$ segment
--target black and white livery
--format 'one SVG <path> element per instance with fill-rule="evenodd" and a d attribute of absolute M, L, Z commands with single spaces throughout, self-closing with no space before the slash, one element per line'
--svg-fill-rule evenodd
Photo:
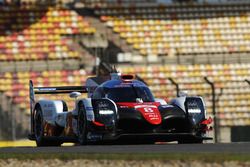
<path fill-rule="evenodd" d="M 28 139 L 35 140 L 38 146 L 58 146 L 65 142 L 74 142 L 83 145 L 95 143 L 148 143 L 161 142 L 178 141 L 178 143 L 201 143 L 205 140 L 212 139 L 206 136 L 211 122 L 211 118 L 207 119 L 205 105 L 202 97 L 183 95 L 174 99 L 168 104 L 162 99 L 155 98 L 146 84 L 136 79 L 131 75 L 122 75 L 119 73 L 112 73 L 107 77 L 92 77 L 87 79 L 85 86 L 47 87 L 33 87 L 32 81 L 30 81 L 30 90 L 31 132 Z M 36 101 L 35 94 L 59 94 L 66 93 L 75 101 L 75 106 L 73 110 L 69 111 L 66 103 L 62 100 L 40 100 Z M 87 93 L 88 98 L 78 98 L 83 93 Z"/>

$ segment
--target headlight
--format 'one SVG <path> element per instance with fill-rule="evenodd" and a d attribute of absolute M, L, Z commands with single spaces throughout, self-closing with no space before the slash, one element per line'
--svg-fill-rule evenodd
<path fill-rule="evenodd" d="M 199 105 L 198 103 L 200 102 L 199 99 L 188 99 L 187 104 L 187 108 L 189 113 L 201 113 L 201 104 Z"/>
<path fill-rule="evenodd" d="M 102 115 L 107 115 L 114 114 L 114 111 L 112 110 L 99 110 L 99 114 Z"/>
<path fill-rule="evenodd" d="M 193 122 L 194 125 L 205 119 L 205 110 L 202 99 L 198 97 L 187 97 L 186 102 L 186 106 L 188 113 L 189 118 L 191 122 Z"/>
<path fill-rule="evenodd" d="M 193 108 L 195 109 L 189 108 L 188 111 L 190 113 L 201 113 L 201 111 L 202 110 L 198 109 Z"/>
<path fill-rule="evenodd" d="M 193 100 L 191 100 L 187 102 L 187 106 L 189 114 L 190 113 L 201 113 L 201 110 L 197 103 L 197 101 Z"/>

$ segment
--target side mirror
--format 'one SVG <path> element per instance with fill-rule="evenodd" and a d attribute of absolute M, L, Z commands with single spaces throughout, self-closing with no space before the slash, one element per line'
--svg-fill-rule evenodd
<path fill-rule="evenodd" d="M 71 92 L 69 95 L 70 98 L 76 98 L 82 95 L 81 94 L 80 92 Z"/>
<path fill-rule="evenodd" d="M 143 102 L 142 98 L 136 98 L 136 102 L 139 103 L 143 103 Z"/>
<path fill-rule="evenodd" d="M 155 97 L 155 102 L 158 102 L 162 105 L 167 105 L 167 103 L 164 99 L 156 98 Z"/>

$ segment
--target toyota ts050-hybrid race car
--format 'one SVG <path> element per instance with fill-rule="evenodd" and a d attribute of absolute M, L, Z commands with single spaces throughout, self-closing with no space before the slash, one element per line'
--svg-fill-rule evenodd
<path fill-rule="evenodd" d="M 87 79 L 85 86 L 48 87 L 33 87 L 32 81 L 30 81 L 30 97 L 31 119 L 31 132 L 28 139 L 36 141 L 37 146 L 58 146 L 65 142 L 74 142 L 83 145 L 94 143 L 116 142 L 127 143 L 146 143 L 163 142 L 178 141 L 178 143 L 200 143 L 210 138 L 206 136 L 206 132 L 210 129 L 211 118 L 206 119 L 206 110 L 202 97 L 196 96 L 183 96 L 175 98 L 168 104 L 162 99 L 155 98 L 146 84 L 138 80 L 134 79 L 132 75 L 122 75 L 119 73 L 111 73 L 110 77 L 92 77 Z M 35 94 L 59 94 L 61 93 L 68 93 L 70 97 L 75 99 L 75 107 L 72 111 L 68 111 L 66 103 L 62 100 L 35 100 Z M 87 93 L 89 98 L 77 98 L 82 93 Z"/>

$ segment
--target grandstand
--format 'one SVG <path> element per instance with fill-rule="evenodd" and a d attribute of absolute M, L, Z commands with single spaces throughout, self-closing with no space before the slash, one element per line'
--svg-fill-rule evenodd
<path fill-rule="evenodd" d="M 216 114 L 220 128 L 229 130 L 234 127 L 245 126 L 250 126 L 250 85 L 244 80 L 250 80 L 250 23 L 250 4 L 247 0 L 233 1 L 191 1 L 187 2 L 147 0 L 132 1 L 128 0 L 121 1 L 111 0 L 89 0 L 44 2 L 40 4 L 33 0 L 28 1 L 20 1 L 19 5 L 5 4 L 0 6 L 0 67 L 0 88 L 2 97 L 15 106 L 15 112 L 24 115 L 29 115 L 28 83 L 31 78 L 37 86 L 52 86 L 83 85 L 87 77 L 93 74 L 91 68 L 97 65 L 99 61 L 115 63 L 123 73 L 135 73 L 145 80 L 150 87 L 156 97 L 164 98 L 168 101 L 177 95 L 175 86 L 171 83 L 170 78 L 180 85 L 180 90 L 188 90 L 188 94 L 204 96 L 206 102 L 208 114 L 212 116 L 212 101 L 211 88 L 204 78 L 206 77 L 215 84 L 216 102 Z M 2 112 L 10 113 L 9 104 L 1 103 Z M 28 120 L 24 119 L 22 123 L 24 129 L 28 130 Z M 231 141 L 230 137 L 221 136 L 219 141 Z M 73 102 L 68 97 L 64 97 L 66 101 Z"/>
<path fill-rule="evenodd" d="M 10 71 L 11 67 L 13 72 L 15 70 L 15 64 L 19 70 L 37 70 L 37 66 L 41 66 L 45 60 L 48 63 L 52 62 L 59 65 L 57 68 L 61 68 L 59 64 L 67 63 L 71 66 L 79 66 L 78 62 L 81 61 L 80 52 L 75 50 L 73 44 L 74 42 L 72 37 L 81 34 L 85 36 L 95 34 L 95 29 L 81 16 L 78 15 L 75 11 L 64 9 L 61 7 L 38 7 L 36 6 L 27 8 L 23 7 L 9 6 L 2 6 L 0 9 L 1 13 L 0 20 L 0 44 L 1 51 L 0 56 L 2 70 Z M 10 67 L 11 61 L 13 65 Z"/>

